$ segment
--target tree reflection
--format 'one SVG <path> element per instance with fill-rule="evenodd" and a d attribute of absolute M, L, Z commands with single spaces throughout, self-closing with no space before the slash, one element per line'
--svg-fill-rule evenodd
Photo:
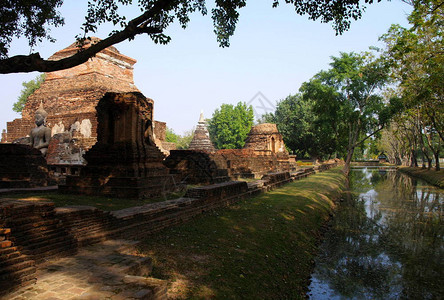
<path fill-rule="evenodd" d="M 327 234 L 317 261 L 314 276 L 318 280 L 329 285 L 338 298 L 361 298 L 394 299 L 404 298 L 413 299 L 431 299 L 438 298 L 444 294 L 440 282 L 443 270 L 443 235 L 442 212 L 443 196 L 442 191 L 426 185 L 419 185 L 416 180 L 395 171 L 366 170 L 361 169 L 352 171 L 350 178 L 351 193 L 347 193 L 343 203 L 338 209 L 332 224 L 332 228 Z M 316 299 L 318 295 L 312 295 Z"/>

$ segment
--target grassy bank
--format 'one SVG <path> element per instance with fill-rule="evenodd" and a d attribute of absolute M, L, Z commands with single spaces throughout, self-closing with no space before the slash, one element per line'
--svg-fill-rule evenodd
<path fill-rule="evenodd" d="M 444 188 L 444 170 L 437 171 L 433 169 L 430 170 L 426 169 L 410 167 L 401 167 L 403 168 L 399 168 L 399 171 L 406 173 L 410 175 L 424 180 L 428 182 L 441 188 Z"/>
<path fill-rule="evenodd" d="M 305 178 L 268 193 L 242 201 L 226 209 L 222 209 L 199 217 L 185 224 L 165 230 L 143 241 L 141 251 L 155 258 L 154 277 L 166 279 L 170 282 L 169 295 L 174 298 L 207 298 L 228 299 L 238 298 L 251 299 L 293 299 L 304 298 L 314 256 L 321 234 L 322 225 L 327 221 L 334 205 L 333 199 L 337 199 L 344 186 L 344 177 L 338 168 Z"/>

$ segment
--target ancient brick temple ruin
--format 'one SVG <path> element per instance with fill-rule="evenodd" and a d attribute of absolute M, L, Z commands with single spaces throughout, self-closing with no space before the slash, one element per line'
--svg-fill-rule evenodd
<path fill-rule="evenodd" d="M 281 135 L 278 130 L 276 124 L 264 123 L 252 127 L 248 135 L 243 149 L 226 149 L 218 150 L 214 158 L 216 162 L 219 166 L 226 166 L 229 172 L 229 176 L 233 178 L 245 177 L 254 178 L 260 178 L 267 173 L 274 172 L 290 171 L 290 167 L 289 156 Z"/>
<path fill-rule="evenodd" d="M 217 151 L 211 141 L 204 117 L 202 111 L 199 120 L 191 142 L 190 143 L 188 150 L 172 150 L 164 163 L 170 170 L 171 174 L 177 174 L 181 179 L 183 181 L 189 184 L 211 184 L 229 181 L 228 172 L 224 166 L 221 168 L 217 165 L 212 155 Z"/>
<path fill-rule="evenodd" d="M 108 92 L 122 93 L 133 92 L 139 92 L 133 81 L 133 68 L 136 60 L 122 54 L 115 48 L 111 46 L 98 53 L 86 62 L 73 68 L 47 73 L 45 80 L 41 85 L 29 98 L 22 112 L 22 118 L 7 123 L 7 132 L 2 134 L 2 143 L 10 143 L 16 140 L 27 136 L 34 126 L 34 113 L 41 103 L 48 113 L 47 126 L 52 130 L 52 136 L 59 134 L 51 143 L 48 154 L 48 163 L 52 168 L 58 166 L 58 168 L 82 163 L 81 156 L 97 142 L 97 118 L 95 108 L 102 97 Z M 156 141 L 160 148 L 164 145 L 169 148 L 174 147 L 165 142 L 165 123 L 154 121 L 154 126 Z M 66 48 L 57 52 L 48 59 L 57 60 L 70 56 L 79 50 L 78 45 L 74 43 Z M 92 38 L 83 46 L 87 48 L 96 42 L 99 38 Z"/>
<path fill-rule="evenodd" d="M 176 144 L 171 142 L 167 142 L 166 139 L 166 133 L 167 127 L 165 122 L 155 121 L 154 120 L 153 127 L 153 132 L 154 140 L 156 144 L 162 152 L 163 153 L 167 156 L 169 155 L 171 150 L 175 150 L 176 148 Z"/>
<path fill-rule="evenodd" d="M 248 135 L 245 145 L 243 149 L 223 149 L 214 151 L 211 147 L 207 147 L 203 141 L 209 141 L 209 137 L 205 132 L 206 128 L 200 128 L 199 137 L 195 143 L 192 150 L 178 150 L 172 151 L 169 157 L 165 160 L 165 164 L 169 167 L 172 173 L 177 174 L 181 174 L 181 178 L 189 183 L 213 183 L 225 181 L 229 178 L 233 179 L 244 178 L 259 178 L 271 172 L 287 172 L 297 167 L 292 162 L 286 149 L 282 137 L 277 128 L 276 124 L 264 123 L 253 127 Z"/>
<path fill-rule="evenodd" d="M 87 151 L 95 142 L 97 137 L 97 121 L 95 107 L 106 92 L 139 92 L 133 81 L 133 66 L 137 61 L 122 54 L 114 47 L 108 47 L 86 62 L 73 68 L 47 73 L 45 80 L 41 85 L 29 98 L 22 112 L 22 118 L 7 123 L 7 142 L 26 136 L 34 125 L 33 116 L 41 102 L 48 113 L 47 124 L 51 129 L 53 135 L 59 133 L 70 131 L 79 144 Z M 72 55 L 79 50 L 78 45 L 74 43 L 68 47 L 57 52 L 48 59 L 52 60 L 58 60 Z M 98 39 L 94 38 L 83 47 L 88 48 Z"/>
<path fill-rule="evenodd" d="M 85 158 L 88 162 L 87 166 L 82 169 L 79 176 L 67 176 L 66 183 L 58 188 L 61 192 L 136 198 L 160 196 L 170 188 L 172 183 L 168 168 L 162 164 L 164 156 L 154 143 L 152 125 L 153 101 L 136 92 L 130 93 L 107 93 L 99 102 L 97 106 L 98 134 L 98 142 L 86 153 Z"/>

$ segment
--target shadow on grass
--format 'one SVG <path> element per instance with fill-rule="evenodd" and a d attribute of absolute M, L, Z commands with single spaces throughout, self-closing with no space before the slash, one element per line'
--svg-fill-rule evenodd
<path fill-rule="evenodd" d="M 236 298 L 267 299 L 286 298 L 293 299 L 304 298 L 308 281 L 312 268 L 312 263 L 321 234 L 321 228 L 328 219 L 334 204 L 333 200 L 338 198 L 343 187 L 344 178 L 338 169 L 307 177 L 270 192 L 238 203 L 228 208 L 207 214 L 183 225 L 165 230 L 156 235 L 145 240 L 141 247 L 142 252 L 155 258 L 154 276 L 164 279 L 168 279 L 170 283 L 169 294 L 171 298 L 187 299 L 192 298 L 212 298 L 225 299 Z"/>

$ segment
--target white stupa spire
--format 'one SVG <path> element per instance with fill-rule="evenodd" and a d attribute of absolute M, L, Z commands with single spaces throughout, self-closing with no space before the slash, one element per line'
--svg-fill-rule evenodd
<path fill-rule="evenodd" d="M 205 121 L 204 117 L 203 110 L 201 110 L 199 121 L 199 123 L 204 123 Z"/>

